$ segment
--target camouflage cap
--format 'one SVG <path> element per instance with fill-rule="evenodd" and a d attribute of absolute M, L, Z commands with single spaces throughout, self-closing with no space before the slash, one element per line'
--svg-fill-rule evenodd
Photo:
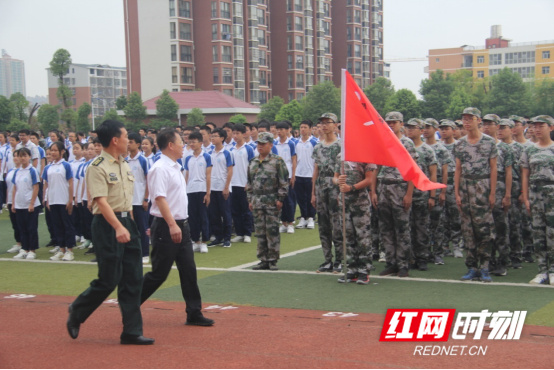
<path fill-rule="evenodd" d="M 526 122 L 524 118 L 516 115 L 512 115 L 508 118 L 514 121 L 515 122 L 519 122 L 524 123 Z"/>
<path fill-rule="evenodd" d="M 459 128 L 463 127 L 463 122 L 460 120 L 456 120 L 454 121 L 457 127 Z"/>
<path fill-rule="evenodd" d="M 498 124 L 500 126 L 507 126 L 511 128 L 515 127 L 515 124 L 513 120 L 511 119 L 501 119 Z"/>
<path fill-rule="evenodd" d="M 338 121 L 337 116 L 333 113 L 328 112 L 323 114 L 319 117 L 319 120 L 328 119 L 334 120 L 332 121 L 335 123 L 339 122 Z"/>
<path fill-rule="evenodd" d="M 452 127 L 454 129 L 458 128 L 457 127 L 456 123 L 452 121 L 447 119 L 440 120 L 439 127 L 447 126 L 445 127 Z"/>
<path fill-rule="evenodd" d="M 258 138 L 257 142 L 260 143 L 273 143 L 274 139 L 273 134 L 269 132 L 263 132 L 258 134 Z"/>
<path fill-rule="evenodd" d="M 554 120 L 551 116 L 545 115 L 540 115 L 535 117 L 534 117 L 529 120 L 529 123 L 545 123 L 549 125 L 550 126 L 554 126 Z"/>
<path fill-rule="evenodd" d="M 464 109 L 462 115 L 468 114 L 471 115 L 476 116 L 479 118 L 481 118 L 481 112 L 479 109 L 472 107 L 468 107 Z"/>
<path fill-rule="evenodd" d="M 491 121 L 498 125 L 500 121 L 500 117 L 498 115 L 494 114 L 488 114 L 483 117 L 483 121 Z"/>
<path fill-rule="evenodd" d="M 415 126 L 421 129 L 422 129 L 425 127 L 425 123 L 423 120 L 415 118 L 411 118 L 406 124 L 406 126 Z"/>
<path fill-rule="evenodd" d="M 398 121 L 403 122 L 403 115 L 402 113 L 393 111 L 394 112 L 388 112 L 385 117 L 385 121 Z"/>
<path fill-rule="evenodd" d="M 429 125 L 435 127 L 433 128 L 437 129 L 439 125 L 438 121 L 433 118 L 428 118 L 424 120 L 425 125 Z"/>

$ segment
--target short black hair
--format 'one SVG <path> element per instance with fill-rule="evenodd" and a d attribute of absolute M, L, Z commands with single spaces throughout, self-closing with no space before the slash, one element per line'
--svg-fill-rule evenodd
<path fill-rule="evenodd" d="M 199 130 L 203 130 L 207 132 L 209 133 L 207 134 L 211 134 L 212 130 L 207 124 L 203 126 L 201 126 Z"/>
<path fill-rule="evenodd" d="M 19 135 L 15 133 L 12 134 L 8 136 L 15 139 L 16 139 L 17 142 L 20 142 Z"/>
<path fill-rule="evenodd" d="M 270 123 L 268 121 L 262 120 L 258 125 L 258 129 L 265 128 L 263 129 L 269 130 L 270 128 Z"/>
<path fill-rule="evenodd" d="M 170 142 L 174 142 L 178 134 L 176 130 L 173 128 L 168 128 L 160 131 L 157 136 L 157 144 L 160 150 L 163 150 L 167 148 Z"/>
<path fill-rule="evenodd" d="M 25 154 L 30 157 L 31 156 L 31 152 L 28 148 L 24 147 L 15 151 L 15 154 L 16 152 L 18 156 L 21 156 L 21 154 Z"/>
<path fill-rule="evenodd" d="M 249 129 L 251 130 L 252 125 L 249 123 L 243 123 L 243 127 L 244 126 Z"/>
<path fill-rule="evenodd" d="M 286 120 L 280 121 L 285 123 L 290 127 L 288 128 L 292 128 L 292 123 L 288 120 L 284 119 Z"/>
<path fill-rule="evenodd" d="M 113 138 L 115 137 L 119 138 L 121 135 L 121 129 L 125 127 L 123 123 L 119 121 L 113 120 L 105 120 L 96 130 L 97 135 L 99 140 L 101 144 L 104 148 L 108 148 Z"/>
<path fill-rule="evenodd" d="M 307 119 L 305 120 L 304 120 L 299 124 L 302 125 L 307 125 L 311 128 L 313 126 L 313 122 L 311 120 Z"/>
<path fill-rule="evenodd" d="M 235 124 L 234 124 L 230 122 L 227 122 L 221 127 L 226 128 L 231 128 L 229 129 L 233 130 L 233 128 Z"/>
<path fill-rule="evenodd" d="M 279 129 L 286 129 L 288 130 L 290 126 L 285 122 L 283 120 L 282 122 L 278 122 L 276 125 L 276 128 Z"/>
<path fill-rule="evenodd" d="M 194 127 L 190 126 L 186 126 L 182 129 L 184 133 L 184 131 L 189 131 L 191 132 L 195 130 Z"/>
<path fill-rule="evenodd" d="M 240 124 L 235 124 L 233 128 L 233 131 L 236 131 L 241 133 L 244 134 L 246 133 L 246 125 Z"/>
<path fill-rule="evenodd" d="M 276 127 L 278 123 L 279 122 L 274 121 L 270 123 L 269 126 L 270 127 L 276 126 L 274 127 Z"/>
<path fill-rule="evenodd" d="M 22 129 L 18 131 L 18 134 L 21 134 L 30 135 L 30 130 L 28 129 Z"/>
<path fill-rule="evenodd" d="M 39 134 L 37 132 L 33 131 L 31 131 L 29 135 L 31 136 L 35 136 L 38 140 L 40 138 Z"/>
<path fill-rule="evenodd" d="M 189 136 L 189 141 L 194 140 L 198 140 L 200 142 L 204 141 L 203 140 L 202 134 L 200 132 L 196 131 L 192 132 L 191 133 Z"/>
<path fill-rule="evenodd" d="M 212 133 L 215 134 L 217 134 L 225 140 L 227 137 L 227 132 L 222 128 L 215 128 Z"/>
<path fill-rule="evenodd" d="M 158 133 L 156 129 L 151 128 L 147 130 L 148 133 L 152 133 L 156 134 Z"/>
<path fill-rule="evenodd" d="M 213 130 L 214 129 L 218 126 L 214 123 L 212 122 L 206 122 L 205 125 L 208 126 L 213 126 Z"/>
<path fill-rule="evenodd" d="M 139 133 L 132 132 L 128 134 L 128 138 L 130 142 L 132 139 L 135 143 L 140 144 L 142 142 L 142 138 Z"/>
<path fill-rule="evenodd" d="M 251 123 L 249 124 L 252 130 L 254 128 L 257 129 L 258 129 L 258 123 Z"/>
<path fill-rule="evenodd" d="M 93 146 L 95 144 L 101 144 L 100 139 L 99 141 L 98 137 L 96 137 L 92 139 Z"/>

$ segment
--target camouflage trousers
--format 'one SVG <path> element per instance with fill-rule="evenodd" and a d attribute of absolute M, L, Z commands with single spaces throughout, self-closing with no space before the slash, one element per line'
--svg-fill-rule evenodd
<path fill-rule="evenodd" d="M 532 254 L 534 250 L 534 246 L 532 232 L 531 217 L 527 211 L 525 206 L 522 202 L 519 207 L 520 208 L 521 222 L 521 236 L 523 244 L 523 254 Z"/>
<path fill-rule="evenodd" d="M 356 193 L 346 194 L 344 225 L 346 244 L 346 260 L 349 273 L 362 273 L 367 274 L 372 268 L 372 256 L 373 252 L 372 248 L 370 212 L 371 206 L 368 195 L 357 194 Z M 343 218 L 340 216 L 340 225 L 342 229 Z M 342 198 L 338 205 L 342 208 Z"/>
<path fill-rule="evenodd" d="M 438 230 L 440 223 L 441 216 L 445 208 L 439 204 L 438 194 L 440 194 L 440 190 L 437 190 L 437 194 L 435 198 L 435 206 L 430 210 L 429 215 L 429 228 L 428 226 L 429 244 L 430 248 L 429 252 L 436 256 L 443 256 L 444 252 L 439 243 L 438 242 L 439 237 L 438 234 L 443 232 L 442 229 L 439 233 Z"/>
<path fill-rule="evenodd" d="M 409 263 L 411 241 L 410 234 L 410 210 L 405 210 L 403 206 L 403 199 L 406 193 L 407 187 L 407 183 L 403 182 L 395 184 L 385 184 L 380 182 L 378 186 L 379 228 L 379 234 L 385 250 L 386 260 L 387 266 L 396 266 L 400 269 L 408 269 Z"/>
<path fill-rule="evenodd" d="M 258 239 L 257 248 L 257 258 L 261 261 L 278 261 L 280 256 L 280 235 L 279 231 L 280 221 L 280 211 L 275 208 L 266 208 L 262 209 L 253 209 L 254 229 L 255 235 Z"/>
<path fill-rule="evenodd" d="M 316 186 L 315 192 L 316 198 L 316 205 L 318 221 L 318 229 L 324 257 L 326 262 L 332 262 L 333 258 L 332 249 L 334 243 L 335 257 L 335 261 L 342 261 L 342 229 L 340 223 L 341 214 L 338 203 L 339 193 L 338 186 L 333 186 L 327 185 L 325 186 Z"/>
<path fill-rule="evenodd" d="M 531 214 L 534 246 L 538 266 L 540 274 L 545 272 L 554 273 L 554 185 L 544 185 L 540 186 L 530 185 L 529 197 L 531 206 Z"/>
<path fill-rule="evenodd" d="M 429 255 L 429 235 L 430 213 L 428 206 L 429 194 L 428 192 L 423 193 L 418 190 L 414 190 L 414 195 L 412 203 L 410 219 L 411 244 L 413 256 L 416 262 L 427 262 Z"/>
<path fill-rule="evenodd" d="M 512 184 L 512 192 L 511 205 L 508 213 L 509 229 L 509 243 L 510 251 L 509 255 L 512 262 L 522 263 L 522 253 L 523 252 L 521 234 L 522 222 L 521 207 L 518 201 L 518 198 L 521 193 L 520 185 L 515 180 Z"/>
<path fill-rule="evenodd" d="M 495 203 L 493 210 L 493 216 L 495 227 L 496 236 L 491 253 L 491 261 L 496 265 L 507 266 L 509 258 L 509 235 L 508 212 L 504 211 L 502 205 L 502 201 L 505 195 L 506 186 L 504 181 L 497 181 Z"/>
<path fill-rule="evenodd" d="M 372 247 L 372 254 L 378 254 L 385 251 L 380 240 L 379 233 L 379 222 L 378 207 L 372 207 L 371 212 L 371 225 Z"/>
<path fill-rule="evenodd" d="M 437 234 L 436 243 L 439 244 L 442 251 L 446 251 L 450 250 L 449 245 L 451 241 L 454 250 L 461 249 L 462 243 L 460 210 L 456 203 L 454 185 L 447 185 L 447 188 L 445 202 L 442 214 L 441 213 L 440 228 L 441 232 Z"/>
<path fill-rule="evenodd" d="M 490 179 L 475 180 L 462 178 L 460 180 L 460 186 L 459 190 L 461 198 L 461 229 L 467 253 L 465 264 L 469 268 L 489 269 L 489 263 L 491 252 L 495 237 L 495 226 L 491 208 L 489 203 L 490 187 Z"/>

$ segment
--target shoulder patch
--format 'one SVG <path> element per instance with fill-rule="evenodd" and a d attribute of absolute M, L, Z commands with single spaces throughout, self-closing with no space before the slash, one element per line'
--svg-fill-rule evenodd
<path fill-rule="evenodd" d="M 105 157 L 99 157 L 90 164 L 93 166 L 97 166 L 103 162 L 104 158 Z"/>

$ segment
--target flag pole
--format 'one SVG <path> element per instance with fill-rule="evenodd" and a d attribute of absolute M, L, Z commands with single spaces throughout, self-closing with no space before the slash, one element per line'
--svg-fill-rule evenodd
<path fill-rule="evenodd" d="M 344 166 L 345 152 L 344 154 L 345 148 L 344 142 L 345 132 L 345 127 L 346 123 L 345 120 L 346 112 L 345 114 L 346 102 L 346 69 L 341 69 L 341 139 L 342 143 L 341 150 L 341 175 L 345 174 Z M 342 228 L 343 250 L 343 269 L 345 284 L 347 281 L 347 264 L 346 241 L 346 228 L 345 205 L 345 193 L 340 192 L 342 202 Z M 338 190 L 340 191 L 340 185 Z"/>

